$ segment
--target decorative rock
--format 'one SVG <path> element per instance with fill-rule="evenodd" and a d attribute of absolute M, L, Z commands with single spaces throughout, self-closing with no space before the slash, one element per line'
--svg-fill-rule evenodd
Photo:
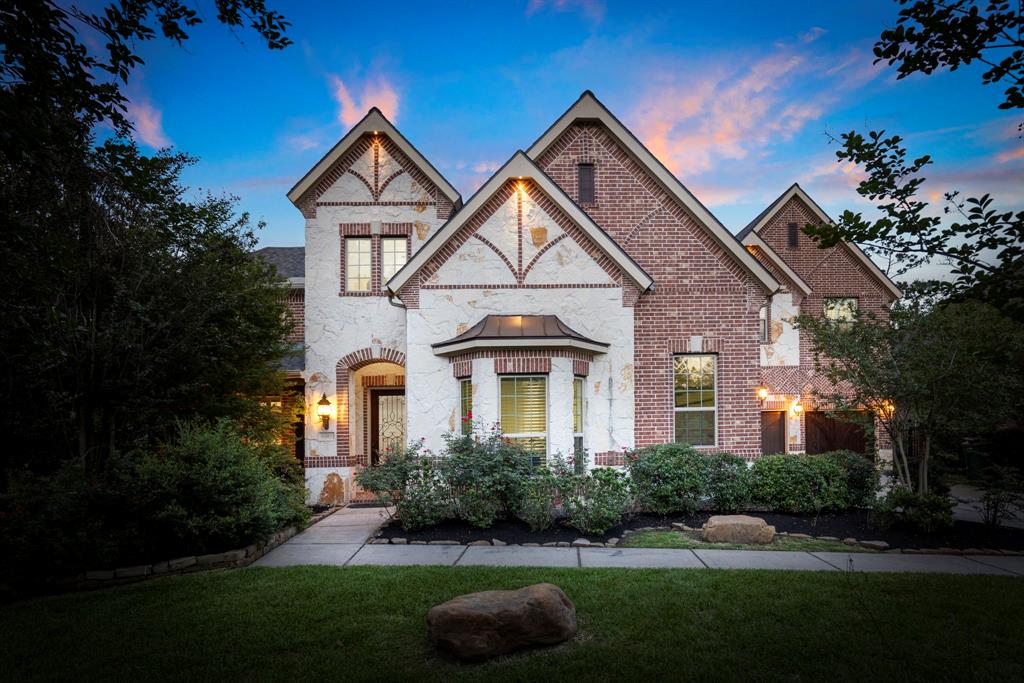
<path fill-rule="evenodd" d="M 682 523 L 675 522 L 671 524 L 671 528 L 678 530 L 686 530 L 686 525 Z"/>
<path fill-rule="evenodd" d="M 860 541 L 859 546 L 869 549 L 883 551 L 889 549 L 890 546 L 889 543 L 882 541 L 867 540 L 863 541 Z"/>
<path fill-rule="evenodd" d="M 256 544 L 251 544 L 244 549 L 246 557 L 253 557 L 257 555 L 258 551 Z"/>
<path fill-rule="evenodd" d="M 891 548 L 884 550 L 885 553 L 890 554 L 900 554 L 904 551 L 903 550 L 899 548 Z"/>
<path fill-rule="evenodd" d="M 620 539 L 618 538 L 613 537 L 608 539 L 607 540 L 605 545 L 608 547 L 614 547 L 618 545 Z"/>
<path fill-rule="evenodd" d="M 410 545 L 427 545 L 427 542 L 422 540 L 414 540 L 409 542 Z"/>
<path fill-rule="evenodd" d="M 842 543 L 848 545 L 857 545 L 858 541 L 854 538 L 852 537 L 842 538 Z"/>
<path fill-rule="evenodd" d="M 589 547 L 605 547 L 606 544 L 602 542 L 591 542 Z"/>
<path fill-rule="evenodd" d="M 771 543 L 775 535 L 775 528 L 768 525 L 763 519 L 744 515 L 717 515 L 711 517 L 705 525 L 703 532 L 703 541 L 715 543 L 766 544 Z"/>
<path fill-rule="evenodd" d="M 963 551 L 959 549 L 955 548 L 947 547 L 939 548 L 939 551 L 944 554 L 957 555 L 962 555 Z"/>
<path fill-rule="evenodd" d="M 126 578 L 147 576 L 150 572 L 150 565 L 141 565 L 130 567 L 117 569 L 114 574 L 116 578 Z"/>
<path fill-rule="evenodd" d="M 435 646 L 461 659 L 468 661 L 480 661 L 529 646 L 557 644 L 570 638 L 577 632 L 576 608 L 561 589 L 551 584 L 540 583 L 517 590 L 489 591 L 460 596 L 431 608 L 427 616 L 429 635 Z"/>
<path fill-rule="evenodd" d="M 802 533 L 790 533 L 787 535 L 791 538 L 802 539 L 811 539 L 814 537 L 810 535 Z"/>
<path fill-rule="evenodd" d="M 920 549 L 912 548 L 905 548 L 901 550 L 905 554 L 922 554 Z"/>
<path fill-rule="evenodd" d="M 542 544 L 542 547 L 557 547 L 557 542 L 547 542 Z"/>
<path fill-rule="evenodd" d="M 492 544 L 486 540 L 474 540 L 466 545 L 473 546 L 489 546 Z"/>
<path fill-rule="evenodd" d="M 591 542 L 587 539 L 583 538 L 577 538 L 572 542 L 572 546 L 577 547 L 583 547 L 590 546 Z"/>
<path fill-rule="evenodd" d="M 400 545 L 404 545 L 408 543 L 407 539 L 403 538 L 392 538 L 391 541 L 392 544 Z"/>
<path fill-rule="evenodd" d="M 196 557 L 197 563 L 201 566 L 208 566 L 232 563 L 245 558 L 245 550 L 233 550 L 222 553 L 204 555 Z"/>
<path fill-rule="evenodd" d="M 699 528 L 689 526 L 684 524 L 682 528 L 683 528 L 683 531 L 701 531 L 701 529 Z"/>
<path fill-rule="evenodd" d="M 963 550 L 963 553 L 969 555 L 997 555 L 1000 553 L 994 550 L 982 548 L 969 548 Z"/>
<path fill-rule="evenodd" d="M 87 571 L 84 577 L 88 580 L 110 580 L 114 578 L 115 572 L 112 570 L 96 570 L 92 571 Z"/>
<path fill-rule="evenodd" d="M 193 556 L 174 559 L 169 561 L 168 563 L 170 571 L 175 571 L 190 567 L 197 563 L 197 558 Z"/>
<path fill-rule="evenodd" d="M 568 542 L 564 541 L 558 541 L 556 544 L 557 547 L 569 547 L 572 545 Z"/>
<path fill-rule="evenodd" d="M 529 543 L 525 543 L 519 544 L 523 547 L 540 547 L 540 544 L 535 542 L 527 542 Z"/>
<path fill-rule="evenodd" d="M 820 536 L 819 535 L 818 540 L 832 542 L 840 542 L 840 539 L 838 537 L 830 536 Z"/>
<path fill-rule="evenodd" d="M 429 545 L 460 545 L 459 541 L 451 540 L 433 540 L 429 541 Z"/>
<path fill-rule="evenodd" d="M 162 562 L 159 562 L 152 565 L 151 571 L 154 575 L 167 573 L 169 570 L 169 564 L 166 560 Z"/>
<path fill-rule="evenodd" d="M 1000 549 L 1000 553 L 1004 555 L 1013 556 L 1021 556 L 1024 552 L 1018 550 Z"/>
<path fill-rule="evenodd" d="M 498 539 L 491 539 L 491 544 L 495 546 L 503 546 L 507 545 L 507 543 Z"/>

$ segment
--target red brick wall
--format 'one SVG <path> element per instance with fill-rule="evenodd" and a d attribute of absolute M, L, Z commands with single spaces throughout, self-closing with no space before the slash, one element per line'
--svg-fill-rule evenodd
<path fill-rule="evenodd" d="M 650 176 L 597 124 L 582 123 L 571 126 L 538 160 L 538 164 L 575 200 L 577 196 L 576 164 L 586 162 L 595 164 L 596 201 L 582 206 L 655 280 L 654 290 L 639 297 L 635 307 L 635 437 L 637 447 L 674 440 L 673 381 L 673 353 L 689 352 L 690 336 L 703 336 L 702 351 L 718 353 L 718 448 L 751 458 L 760 454 L 760 404 L 754 392 L 760 380 L 756 313 L 765 300 L 765 293 Z"/>

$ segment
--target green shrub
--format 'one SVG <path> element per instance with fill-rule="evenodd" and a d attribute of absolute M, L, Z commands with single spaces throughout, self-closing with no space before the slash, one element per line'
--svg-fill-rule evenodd
<path fill-rule="evenodd" d="M 443 477 L 449 490 L 456 516 L 482 528 L 490 527 L 498 516 L 510 517 L 514 514 L 521 498 L 523 485 L 538 469 L 531 464 L 529 455 L 519 447 L 506 441 L 496 431 L 482 439 L 473 435 L 445 435 L 445 456 L 442 461 Z"/>
<path fill-rule="evenodd" d="M 553 474 L 546 468 L 540 470 L 533 476 L 525 480 L 521 489 L 517 512 L 517 516 L 529 526 L 531 531 L 537 532 L 542 531 L 552 526 L 556 517 L 555 500 L 558 495 L 558 483 Z"/>
<path fill-rule="evenodd" d="M 421 443 L 415 443 L 406 449 L 388 452 L 382 456 L 378 465 L 360 470 L 356 475 L 356 480 L 360 487 L 374 494 L 380 503 L 393 507 L 403 529 L 409 531 L 433 525 L 454 515 L 451 499 L 443 478 L 443 468 L 435 467 L 432 456 L 422 451 Z"/>
<path fill-rule="evenodd" d="M 931 533 L 952 527 L 953 523 L 952 511 L 954 504 L 949 498 L 935 493 L 919 494 L 902 487 L 895 487 L 875 503 L 873 514 L 875 522 L 882 528 L 887 528 L 898 522 L 902 522 L 919 531 L 926 533 Z"/>
<path fill-rule="evenodd" d="M 305 511 L 302 501 L 302 490 L 275 477 L 265 457 L 274 451 L 268 446 L 256 447 L 243 439 L 227 421 L 213 425 L 183 424 L 174 440 L 159 451 L 143 455 L 136 466 L 134 479 L 145 500 L 142 512 L 149 528 L 147 532 L 176 543 L 180 548 L 198 552 L 212 552 L 264 541 L 283 526 L 301 521 Z"/>
<path fill-rule="evenodd" d="M 743 458 L 729 453 L 717 453 L 705 456 L 709 472 L 707 492 L 714 510 L 722 512 L 736 512 L 743 509 L 749 504 L 751 493 L 751 476 L 749 467 Z"/>
<path fill-rule="evenodd" d="M 559 489 L 568 524 L 584 534 L 602 534 L 619 523 L 632 511 L 634 502 L 628 479 L 621 472 L 608 468 L 597 468 L 586 474 L 566 473 L 559 477 Z"/>
<path fill-rule="evenodd" d="M 656 445 L 641 449 L 628 461 L 627 468 L 634 487 L 640 509 L 656 514 L 663 515 L 682 512 L 692 514 L 707 494 L 710 477 L 709 463 L 706 457 L 697 452 L 692 446 L 672 443 Z"/>
<path fill-rule="evenodd" d="M 826 510 L 845 509 L 849 498 L 845 474 L 842 468 L 832 460 L 811 456 L 795 454 L 765 455 L 755 460 L 751 471 L 751 489 L 753 502 L 765 506 L 774 511 L 800 513 L 816 513 Z"/>
<path fill-rule="evenodd" d="M 844 450 L 824 453 L 819 456 L 833 462 L 843 470 L 848 492 L 847 507 L 855 507 L 871 505 L 874 501 L 879 481 L 878 473 L 871 459 L 863 454 Z"/>

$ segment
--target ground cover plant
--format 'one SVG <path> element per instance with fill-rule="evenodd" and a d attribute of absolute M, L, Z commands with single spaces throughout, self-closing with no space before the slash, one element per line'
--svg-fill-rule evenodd
<path fill-rule="evenodd" d="M 777 551 L 828 552 L 876 552 L 859 546 L 847 545 L 839 541 L 830 541 L 811 538 L 794 538 L 783 536 L 776 536 L 772 543 L 761 545 L 754 544 L 708 543 L 700 540 L 698 532 L 669 531 L 642 531 L 626 536 L 620 545 L 627 547 L 695 549 L 731 549 Z"/>
<path fill-rule="evenodd" d="M 1024 675 L 1024 653 L 1017 642 L 1024 625 L 1024 582 L 1014 578 L 756 571 L 561 569 L 458 567 L 361 568 L 301 567 L 221 571 L 162 579 L 127 587 L 37 600 L 0 607 L 0 666 L 10 680 L 319 680 L 533 680 L 1020 680 Z M 425 614 L 432 605 L 471 591 L 516 588 L 546 580 L 561 587 L 577 607 L 581 635 L 567 644 L 472 666 L 454 664 L 436 656 L 426 637 Z"/>

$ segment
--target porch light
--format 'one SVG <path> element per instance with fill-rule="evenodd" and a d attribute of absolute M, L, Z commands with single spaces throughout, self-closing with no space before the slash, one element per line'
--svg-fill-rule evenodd
<path fill-rule="evenodd" d="M 790 411 L 795 415 L 800 415 L 803 411 L 803 405 L 798 401 L 793 403 L 790 407 Z"/>
<path fill-rule="evenodd" d="M 763 402 L 767 399 L 769 395 L 769 391 L 767 387 L 763 386 L 759 386 L 756 391 L 758 399 Z"/>
<path fill-rule="evenodd" d="M 331 402 L 327 398 L 325 393 L 323 393 L 322 397 L 317 404 L 317 414 L 322 422 L 322 429 L 326 431 L 329 427 L 329 423 L 331 415 Z"/>
<path fill-rule="evenodd" d="M 893 415 L 895 408 L 894 404 L 890 400 L 885 400 L 881 402 L 880 411 L 881 414 L 887 417 L 891 417 Z"/>

